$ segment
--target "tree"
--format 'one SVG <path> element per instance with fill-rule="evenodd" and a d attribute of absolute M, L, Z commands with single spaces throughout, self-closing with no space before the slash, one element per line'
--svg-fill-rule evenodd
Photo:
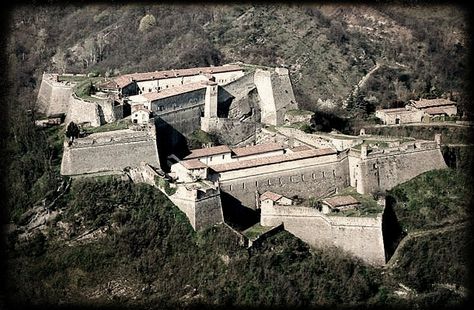
<path fill-rule="evenodd" d="M 66 134 L 65 132 L 66 137 L 71 138 L 78 138 L 79 134 L 80 131 L 78 126 L 73 122 L 71 121 L 68 125 L 67 129 L 66 130 Z"/>

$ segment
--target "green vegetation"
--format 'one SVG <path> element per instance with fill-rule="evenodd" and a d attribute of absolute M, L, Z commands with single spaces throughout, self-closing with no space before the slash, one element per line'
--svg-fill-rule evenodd
<path fill-rule="evenodd" d="M 170 182 L 165 178 L 158 176 L 156 176 L 155 179 L 155 184 L 160 188 L 164 190 L 167 195 L 173 195 L 176 191 L 177 190 L 175 186 L 173 189 L 170 185 Z"/>
<path fill-rule="evenodd" d="M 83 131 L 87 134 L 89 134 L 101 132 L 105 132 L 118 130 L 127 129 L 130 123 L 130 119 L 120 119 L 120 120 L 97 127 L 87 127 L 83 128 Z"/>
<path fill-rule="evenodd" d="M 103 81 L 105 79 L 101 77 L 88 77 L 77 83 L 74 87 L 74 92 L 76 96 L 82 99 L 93 102 L 100 100 L 91 96 L 91 95 L 95 93 L 96 89 L 94 85 Z"/>
<path fill-rule="evenodd" d="M 376 216 L 383 211 L 383 207 L 379 206 L 373 196 L 371 195 L 357 193 L 356 189 L 352 187 L 348 187 L 338 192 L 335 196 L 341 196 L 350 195 L 362 204 L 360 206 L 358 209 L 350 210 L 346 210 L 335 213 L 331 213 L 331 215 L 346 216 Z"/>
<path fill-rule="evenodd" d="M 299 116 L 310 115 L 314 114 L 314 112 L 306 110 L 296 109 L 292 109 L 294 110 L 290 110 L 286 111 L 286 114 L 294 116 Z"/>
<path fill-rule="evenodd" d="M 433 290 L 435 284 L 451 284 L 457 286 L 466 286 L 469 280 L 469 271 L 467 267 L 470 265 L 471 259 L 468 255 L 467 249 L 472 249 L 473 242 L 468 228 L 464 228 L 456 230 L 433 234 L 409 240 L 402 249 L 401 258 L 394 270 L 395 281 L 399 281 L 420 292 L 425 292 Z"/>
<path fill-rule="evenodd" d="M 272 229 L 274 227 L 268 226 L 262 226 L 258 223 L 243 231 L 243 233 L 249 240 L 253 240 L 257 238 L 261 235 Z"/>
<path fill-rule="evenodd" d="M 389 196 L 393 198 L 396 204 L 394 207 L 397 217 L 402 227 L 408 231 L 433 228 L 468 219 L 470 196 L 472 189 L 469 181 L 469 177 L 460 171 L 452 169 L 441 169 L 427 172 L 411 180 L 397 186 L 389 191 Z"/>
<path fill-rule="evenodd" d="M 196 149 L 198 149 L 203 147 L 203 145 L 219 145 L 217 136 L 211 133 L 208 133 L 199 129 L 195 131 L 194 131 L 187 140 L 189 150 Z"/>
<path fill-rule="evenodd" d="M 147 185 L 137 185 L 116 180 L 93 180 L 86 179 L 73 181 L 66 208 L 67 212 L 62 220 L 72 224 L 74 228 L 70 240 L 90 229 L 101 227 L 110 227 L 108 233 L 88 243 L 68 246 L 60 239 L 38 237 L 24 244 L 9 242 L 8 292 L 10 302 L 25 302 L 54 303 L 58 300 L 75 303 L 91 302 L 88 297 L 96 294 L 95 304 L 144 305 L 152 304 L 156 307 L 190 303 L 201 303 L 215 305 L 268 306 L 272 305 L 307 306 L 319 304 L 335 305 L 343 303 L 350 305 L 377 299 L 380 276 L 379 271 L 347 256 L 337 249 L 310 250 L 308 246 L 288 233 L 282 232 L 266 240 L 257 248 L 249 250 L 238 245 L 238 237 L 222 224 L 198 233 L 193 231 L 184 215 L 179 211 L 156 189 Z M 125 297 L 109 298 L 111 293 L 106 290 L 108 281 L 117 281 L 126 278 Z M 189 301 L 184 297 L 190 294 L 193 298 Z"/>
<path fill-rule="evenodd" d="M 471 127 L 453 126 L 442 126 L 438 125 L 428 126 L 405 126 L 401 125 L 394 127 L 366 127 L 366 134 L 386 136 L 405 137 L 409 137 L 419 139 L 430 140 L 434 140 L 434 135 L 438 133 L 442 134 L 442 143 L 469 143 L 471 140 Z"/>

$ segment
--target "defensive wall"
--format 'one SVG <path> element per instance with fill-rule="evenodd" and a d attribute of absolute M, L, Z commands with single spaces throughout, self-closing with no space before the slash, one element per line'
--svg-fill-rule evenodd
<path fill-rule="evenodd" d="M 382 226 L 382 213 L 375 217 L 360 217 L 326 216 L 314 208 L 298 206 L 283 206 L 279 205 L 271 206 L 270 205 L 261 207 L 261 226 L 276 226 L 283 223 L 285 229 L 310 245 L 315 247 L 336 246 L 346 251 L 370 264 L 381 266 L 385 264 L 385 253 Z"/>
<path fill-rule="evenodd" d="M 172 196 L 165 193 L 168 197 L 180 210 L 186 214 L 194 230 L 199 230 L 204 229 L 215 224 L 224 222 L 220 193 L 219 187 L 215 189 L 209 188 L 202 189 L 196 188 L 187 188 L 185 184 L 180 184 L 176 186 L 176 191 Z"/>
<path fill-rule="evenodd" d="M 39 106 L 39 110 L 47 115 L 62 114 L 67 113 L 70 97 L 73 93 L 73 86 L 75 85 L 68 82 L 58 82 L 58 74 L 43 73 L 37 99 Z"/>
<path fill-rule="evenodd" d="M 167 124 L 172 126 L 177 131 L 184 135 L 188 135 L 200 128 L 200 122 L 202 111 L 204 110 L 205 88 L 183 93 L 173 96 L 160 99 L 152 102 L 151 109 L 153 111 L 154 115 L 160 118 Z M 167 107 L 164 109 L 160 107 Z"/>
<path fill-rule="evenodd" d="M 69 98 L 69 102 L 65 122 L 67 124 L 72 121 L 77 124 L 81 124 L 85 123 L 92 127 L 97 127 L 102 125 L 99 109 L 99 105 L 96 103 L 83 100 L 72 94 Z"/>
<path fill-rule="evenodd" d="M 386 191 L 423 173 L 435 169 L 442 169 L 447 167 L 443 157 L 438 143 L 433 141 L 418 141 L 414 142 L 405 143 L 397 147 L 376 149 L 368 150 L 366 146 L 362 145 L 360 150 L 351 149 L 349 153 L 349 168 L 350 172 L 351 186 L 355 187 L 359 193 L 365 194 L 380 191 Z"/>
<path fill-rule="evenodd" d="M 70 145 L 65 141 L 62 161 L 61 166 L 61 174 L 70 176 L 94 173 L 122 173 L 122 170 L 127 167 L 139 167 L 142 161 L 159 168 L 159 162 L 155 134 L 153 129 L 144 131 L 135 131 L 126 129 L 92 134 L 84 138 L 78 138 Z"/>
<path fill-rule="evenodd" d="M 206 126 L 205 123 L 208 122 L 207 128 L 211 128 L 210 132 L 215 134 L 219 139 L 221 143 L 231 146 L 240 145 L 244 142 L 248 144 L 255 142 L 256 132 L 261 126 L 260 124 L 252 121 L 242 122 L 236 119 L 220 118 L 201 118 L 202 124 Z"/>
<path fill-rule="evenodd" d="M 220 173 L 214 177 L 219 179 L 221 190 L 240 200 L 243 205 L 250 208 L 256 208 L 256 192 L 263 193 L 266 191 L 271 191 L 291 197 L 297 194 L 301 197 L 307 198 L 311 196 L 315 197 L 327 194 L 343 188 L 349 186 L 349 169 L 347 152 L 342 153 L 279 163 Z"/>
<path fill-rule="evenodd" d="M 218 114 L 226 117 L 238 119 L 242 116 L 250 113 L 252 107 L 248 99 L 252 91 L 256 89 L 254 82 L 254 73 L 250 73 L 226 85 L 219 87 L 218 96 Z"/>
<path fill-rule="evenodd" d="M 270 71 L 268 70 L 257 69 L 254 74 L 254 81 L 260 98 L 261 122 L 266 124 L 275 125 L 283 125 L 285 115 L 288 110 L 298 109 L 288 72 L 288 70 L 284 68 L 276 68 Z"/>

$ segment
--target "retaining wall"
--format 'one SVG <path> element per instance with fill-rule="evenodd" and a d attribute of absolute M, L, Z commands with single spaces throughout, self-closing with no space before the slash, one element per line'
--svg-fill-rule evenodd
<path fill-rule="evenodd" d="M 383 240 L 382 225 L 382 213 L 375 218 L 367 217 L 356 217 L 326 216 L 314 208 L 295 206 L 262 206 L 261 211 L 261 226 L 275 226 L 283 223 L 285 229 L 312 246 L 318 247 L 331 246 L 337 246 L 368 263 L 381 266 L 385 264 L 385 252 Z"/>
<path fill-rule="evenodd" d="M 70 147 L 65 141 L 61 169 L 61 175 L 77 175 L 104 172 L 120 172 L 126 167 L 139 167 L 141 162 L 145 162 L 155 167 L 159 167 L 159 162 L 156 144 L 156 139 L 153 133 L 147 132 L 137 132 L 128 129 L 111 132 L 93 134 L 85 138 L 78 138 Z"/>

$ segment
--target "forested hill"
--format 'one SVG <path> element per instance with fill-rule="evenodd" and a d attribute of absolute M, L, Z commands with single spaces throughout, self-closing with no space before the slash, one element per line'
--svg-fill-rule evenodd
<path fill-rule="evenodd" d="M 311 109 L 339 106 L 364 76 L 373 69 L 377 68 L 360 87 L 360 93 L 366 101 L 387 107 L 420 96 L 436 96 L 462 92 L 467 55 L 467 17 L 462 8 L 453 6 L 399 6 L 295 5 L 219 5 L 195 6 L 190 5 L 114 6 L 107 5 L 81 6 L 30 6 L 18 7 L 10 13 L 10 37 L 7 52 L 11 78 L 32 90 L 37 87 L 42 71 L 95 72 L 110 74 L 224 64 L 237 61 L 271 66 L 284 65 L 290 69 L 298 101 L 303 107 Z M 34 102 L 34 90 L 32 96 L 23 102 Z"/>

